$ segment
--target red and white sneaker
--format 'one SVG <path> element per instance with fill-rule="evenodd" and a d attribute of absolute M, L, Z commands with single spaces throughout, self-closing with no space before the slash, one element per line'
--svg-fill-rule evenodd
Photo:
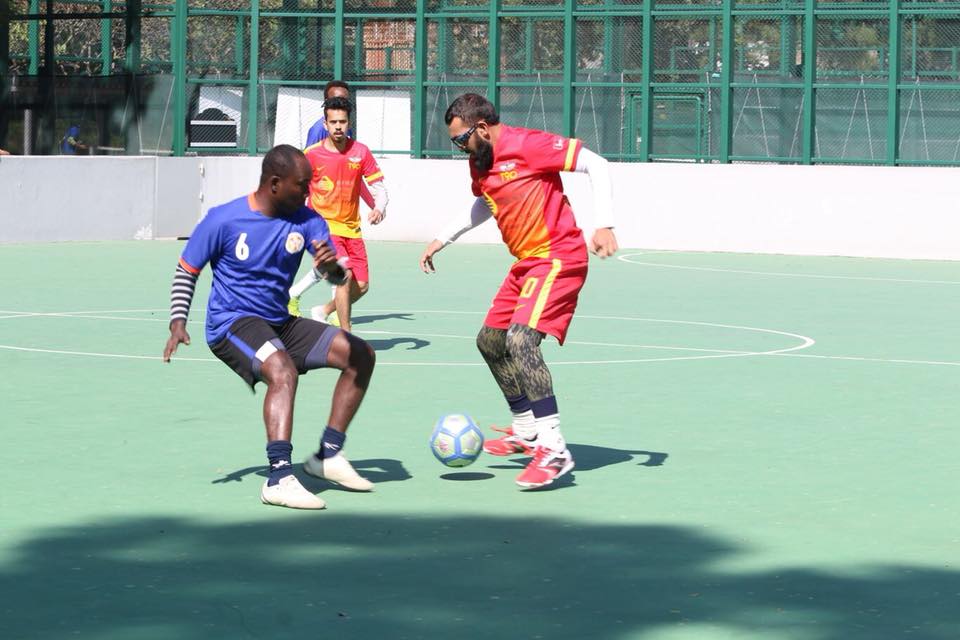
<path fill-rule="evenodd" d="M 492 430 L 506 434 L 499 438 L 485 440 L 483 446 L 483 450 L 487 453 L 498 456 L 507 456 L 520 454 L 527 455 L 533 455 L 536 445 L 536 441 L 523 438 L 518 435 L 514 434 L 512 427 L 499 428 L 493 425 Z"/>
<path fill-rule="evenodd" d="M 534 457 L 521 474 L 517 477 L 516 482 L 519 486 L 526 488 L 537 488 L 549 485 L 557 479 L 574 468 L 575 464 L 571 454 L 567 448 L 562 451 L 556 451 L 541 447 L 536 447 Z"/>

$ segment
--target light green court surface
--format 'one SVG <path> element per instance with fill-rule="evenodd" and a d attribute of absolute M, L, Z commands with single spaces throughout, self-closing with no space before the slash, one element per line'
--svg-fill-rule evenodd
<path fill-rule="evenodd" d="M 526 460 L 484 457 L 462 473 L 444 468 L 432 456 L 425 441 L 442 413 L 468 412 L 484 427 L 505 422 L 506 408 L 474 345 L 474 335 L 510 260 L 502 246 L 451 246 L 437 257 L 438 274 L 428 277 L 417 270 L 421 244 L 371 243 L 372 291 L 355 309 L 355 329 L 379 351 L 371 390 L 349 434 L 346 451 L 361 471 L 379 484 L 374 495 L 353 494 L 311 481 L 330 506 L 322 513 L 263 507 L 257 498 L 265 466 L 261 403 L 204 345 L 202 323 L 209 273 L 203 274 L 190 325 L 194 343 L 162 365 L 170 282 L 182 242 L 4 245 L 0 250 L 4 281 L 0 333 L 4 446 L 0 476 L 0 638 L 275 638 L 487 638 L 873 640 L 889 638 L 960 639 L 960 519 L 956 489 L 960 438 L 960 263 L 622 251 L 618 259 L 595 260 L 566 346 L 547 345 L 566 435 L 578 464 L 569 481 L 554 490 L 524 494 L 512 482 Z M 316 445 L 327 415 L 334 373 L 320 370 L 301 379 L 293 438 L 298 460 Z M 319 303 L 328 289 L 308 292 L 303 304 Z"/>

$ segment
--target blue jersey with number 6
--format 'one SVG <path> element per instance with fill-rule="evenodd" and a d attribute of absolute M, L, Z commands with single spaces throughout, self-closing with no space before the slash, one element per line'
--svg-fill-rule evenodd
<path fill-rule="evenodd" d="M 312 240 L 329 243 L 329 231 L 325 220 L 307 207 L 282 217 L 267 217 L 258 210 L 252 194 L 211 209 L 194 230 L 180 258 L 180 266 L 196 276 L 208 262 L 212 265 L 213 281 L 207 307 L 206 336 L 208 344 L 213 344 L 224 338 L 231 324 L 241 317 L 254 316 L 273 324 L 282 323 L 290 317 L 287 308 L 290 287 L 299 268 L 304 250 L 314 253 Z"/>

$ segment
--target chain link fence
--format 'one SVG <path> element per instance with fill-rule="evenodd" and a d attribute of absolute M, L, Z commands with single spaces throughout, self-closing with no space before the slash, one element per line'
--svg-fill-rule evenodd
<path fill-rule="evenodd" d="M 331 79 L 346 79 L 353 91 L 356 136 L 378 152 L 438 158 L 454 155 L 442 116 L 458 94 L 473 90 L 495 100 L 505 122 L 577 136 L 608 159 L 626 161 L 960 164 L 960 0 L 836 1 L 792 0 L 501 0 L 493 6 L 483 0 L 56 0 L 0 0 L 0 98 L 0 146 L 14 153 L 51 154 L 64 152 L 64 136 L 76 126 L 86 154 L 259 154 L 278 142 L 305 145 L 307 131 L 322 113 L 322 86 Z"/>

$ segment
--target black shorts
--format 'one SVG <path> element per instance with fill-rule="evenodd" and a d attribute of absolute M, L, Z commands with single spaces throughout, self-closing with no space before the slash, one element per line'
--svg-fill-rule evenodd
<path fill-rule="evenodd" d="M 277 325 L 271 324 L 259 317 L 242 317 L 232 324 L 225 338 L 210 346 L 212 352 L 252 387 L 261 379 L 261 364 L 278 349 L 286 351 L 301 374 L 313 369 L 327 367 L 327 356 L 333 339 L 342 329 L 301 317 L 292 317 L 285 322 Z"/>

